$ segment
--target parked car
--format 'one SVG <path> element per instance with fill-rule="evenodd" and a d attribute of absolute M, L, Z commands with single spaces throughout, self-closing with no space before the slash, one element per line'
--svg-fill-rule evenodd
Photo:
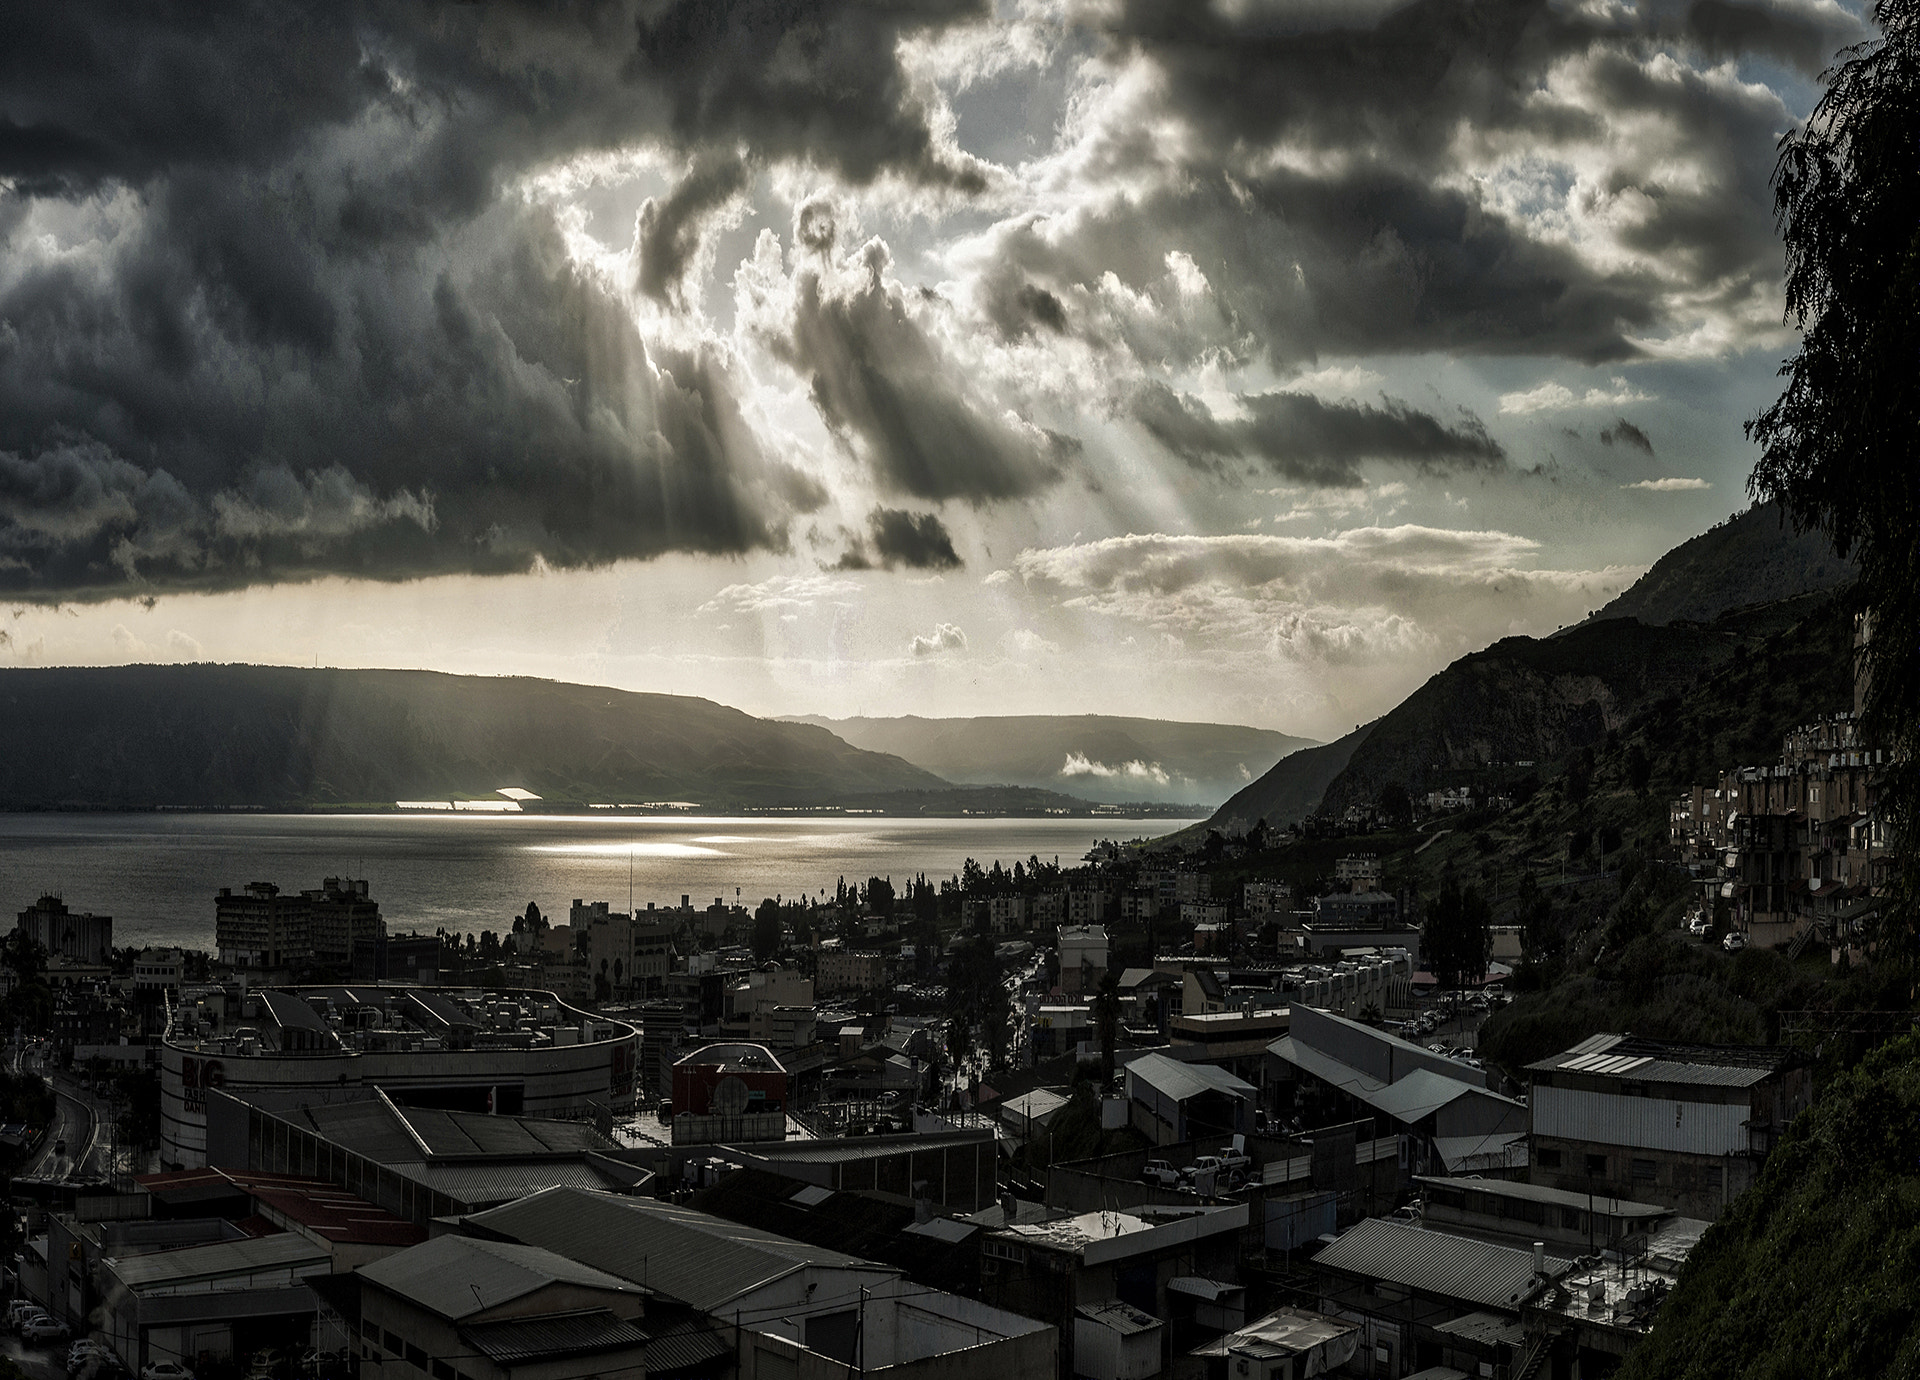
<path fill-rule="evenodd" d="M 38 1343 L 67 1340 L 71 1334 L 67 1323 L 45 1315 L 30 1319 L 21 1329 L 21 1335 L 24 1340 Z"/>
<path fill-rule="evenodd" d="M 28 1299 L 18 1299 L 9 1304 L 6 1316 L 6 1324 L 9 1330 L 16 1331 L 29 1315 L 45 1312 L 39 1305 Z"/>
<path fill-rule="evenodd" d="M 1176 1188 L 1180 1184 L 1181 1175 L 1165 1160 L 1149 1160 L 1144 1167 L 1141 1177 L 1144 1182 L 1166 1189 Z"/>
<path fill-rule="evenodd" d="M 1748 947 L 1748 940 L 1746 935 L 1738 931 L 1731 931 L 1722 940 L 1723 949 L 1729 953 L 1736 953 Z"/>
<path fill-rule="evenodd" d="M 140 1380 L 195 1380 L 193 1371 L 175 1362 L 162 1360 L 148 1364 L 140 1373 Z"/>

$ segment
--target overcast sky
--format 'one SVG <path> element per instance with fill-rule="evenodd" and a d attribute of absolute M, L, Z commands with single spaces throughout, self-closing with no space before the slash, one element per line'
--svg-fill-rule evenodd
<path fill-rule="evenodd" d="M 15 6 L 0 32 L 0 665 L 207 659 L 521 673 L 707 696 L 761 714 L 1105 712 L 1242 722 L 1330 738 L 1387 709 L 1440 665 L 1508 633 L 1545 633 L 1595 610 L 1670 546 L 1740 509 L 1753 452 L 1741 435 L 1788 350 L 1768 181 L 1779 137 L 1807 113 L 1835 48 L 1866 36 L 1855 9 L 1820 0 L 1415 0 L 678 0 L 566 5 L 279 3 Z"/>

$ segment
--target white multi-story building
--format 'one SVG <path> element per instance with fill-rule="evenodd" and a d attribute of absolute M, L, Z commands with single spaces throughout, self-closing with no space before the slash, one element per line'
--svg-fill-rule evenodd
<path fill-rule="evenodd" d="M 1110 943 L 1106 929 L 1099 925 L 1064 925 L 1058 930 L 1058 950 L 1060 966 L 1060 986 L 1072 996 L 1096 991 L 1109 966 Z"/>

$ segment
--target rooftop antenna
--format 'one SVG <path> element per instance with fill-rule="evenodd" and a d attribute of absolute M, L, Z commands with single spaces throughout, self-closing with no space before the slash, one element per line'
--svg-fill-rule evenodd
<path fill-rule="evenodd" d="M 634 877 L 633 848 L 630 843 L 629 852 L 629 914 L 633 914 L 634 906 Z"/>

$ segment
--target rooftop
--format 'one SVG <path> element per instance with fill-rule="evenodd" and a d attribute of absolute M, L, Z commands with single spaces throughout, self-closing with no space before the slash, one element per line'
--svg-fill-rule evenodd
<path fill-rule="evenodd" d="M 1217 1066 L 1206 1064 L 1188 1064 L 1155 1052 L 1134 1060 L 1125 1066 L 1129 1080 L 1138 1077 L 1159 1092 L 1177 1101 L 1183 1101 L 1207 1092 L 1218 1092 L 1241 1097 L 1251 1097 L 1257 1091 L 1244 1080 Z"/>
<path fill-rule="evenodd" d="M 839 1252 L 812 1246 L 659 1200 L 623 1198 L 560 1187 L 470 1217 L 471 1225 L 488 1233 L 565 1253 L 590 1266 L 641 1284 L 658 1294 L 710 1313 L 740 1295 L 805 1266 L 856 1269 L 894 1276 L 894 1269 Z"/>
<path fill-rule="evenodd" d="M 435 1053 L 547 1048 L 569 1037 L 589 1042 L 629 1037 L 635 1029 L 622 1022 L 576 1009 L 547 991 L 442 988 L 438 987 L 330 985 L 256 989 L 242 995 L 238 1010 L 216 1028 L 199 1020 L 199 1002 L 189 998 L 176 1007 L 167 1037 L 174 1046 L 234 1057 L 360 1053 Z"/>
<path fill-rule="evenodd" d="M 1483 1306 L 1516 1309 L 1535 1283 L 1532 1252 L 1380 1219 L 1364 1219 L 1314 1257 L 1315 1269 L 1330 1269 L 1400 1284 L 1420 1292 Z M 1549 1256 L 1546 1262 L 1547 1274 L 1559 1274 L 1571 1265 L 1568 1259 Z"/>
<path fill-rule="evenodd" d="M 331 1269 L 330 1252 L 295 1233 L 281 1232 L 270 1235 L 114 1258 L 111 1262 L 114 1273 L 122 1285 L 137 1292 L 146 1289 L 174 1292 L 194 1281 L 233 1280 L 259 1273 L 284 1271 L 326 1273 Z"/>
<path fill-rule="evenodd" d="M 1423 1184 L 1482 1194 L 1505 1199 L 1544 1203 L 1553 1206 L 1574 1207 L 1613 1217 L 1630 1218 L 1653 1218 L 1673 1215 L 1673 1209 L 1664 1206 L 1558 1189 L 1517 1181 L 1489 1179 L 1463 1179 L 1415 1174 L 1415 1180 Z"/>
<path fill-rule="evenodd" d="M 426 1239 L 423 1229 L 327 1182 L 284 1175 L 202 1168 L 139 1176 L 135 1181 L 157 1199 L 176 1201 L 194 1201 L 240 1193 L 308 1233 L 332 1243 L 411 1245 Z"/>
<path fill-rule="evenodd" d="M 549 1250 L 525 1244 L 447 1235 L 361 1267 L 360 1276 L 380 1287 L 450 1321 L 461 1321 L 555 1284 L 567 1284 L 640 1298 L 632 1284 Z"/>
<path fill-rule="evenodd" d="M 1160 1329 L 1164 1324 L 1157 1318 L 1116 1298 L 1095 1303 L 1080 1305 L 1075 1309 L 1077 1314 L 1123 1335 L 1135 1335 Z"/>
<path fill-rule="evenodd" d="M 1805 1060 L 1803 1053 L 1787 1047 L 1678 1044 L 1622 1034 L 1598 1034 L 1557 1055 L 1527 1066 L 1529 1072 L 1546 1073 L 1563 1071 L 1601 1077 L 1631 1078 L 1635 1081 L 1749 1087 Z"/>
<path fill-rule="evenodd" d="M 478 1352 L 502 1367 L 538 1360 L 587 1355 L 648 1346 L 652 1339 L 637 1327 L 606 1309 L 592 1309 L 472 1325 L 461 1330 L 461 1338 Z"/>
<path fill-rule="evenodd" d="M 1322 1351 L 1321 1365 L 1307 1367 L 1311 1373 L 1325 1373 L 1343 1364 L 1357 1352 L 1360 1327 L 1356 1323 L 1303 1309 L 1280 1308 L 1244 1328 L 1200 1346 L 1189 1354 L 1197 1356 L 1243 1355 L 1280 1360 Z"/>

